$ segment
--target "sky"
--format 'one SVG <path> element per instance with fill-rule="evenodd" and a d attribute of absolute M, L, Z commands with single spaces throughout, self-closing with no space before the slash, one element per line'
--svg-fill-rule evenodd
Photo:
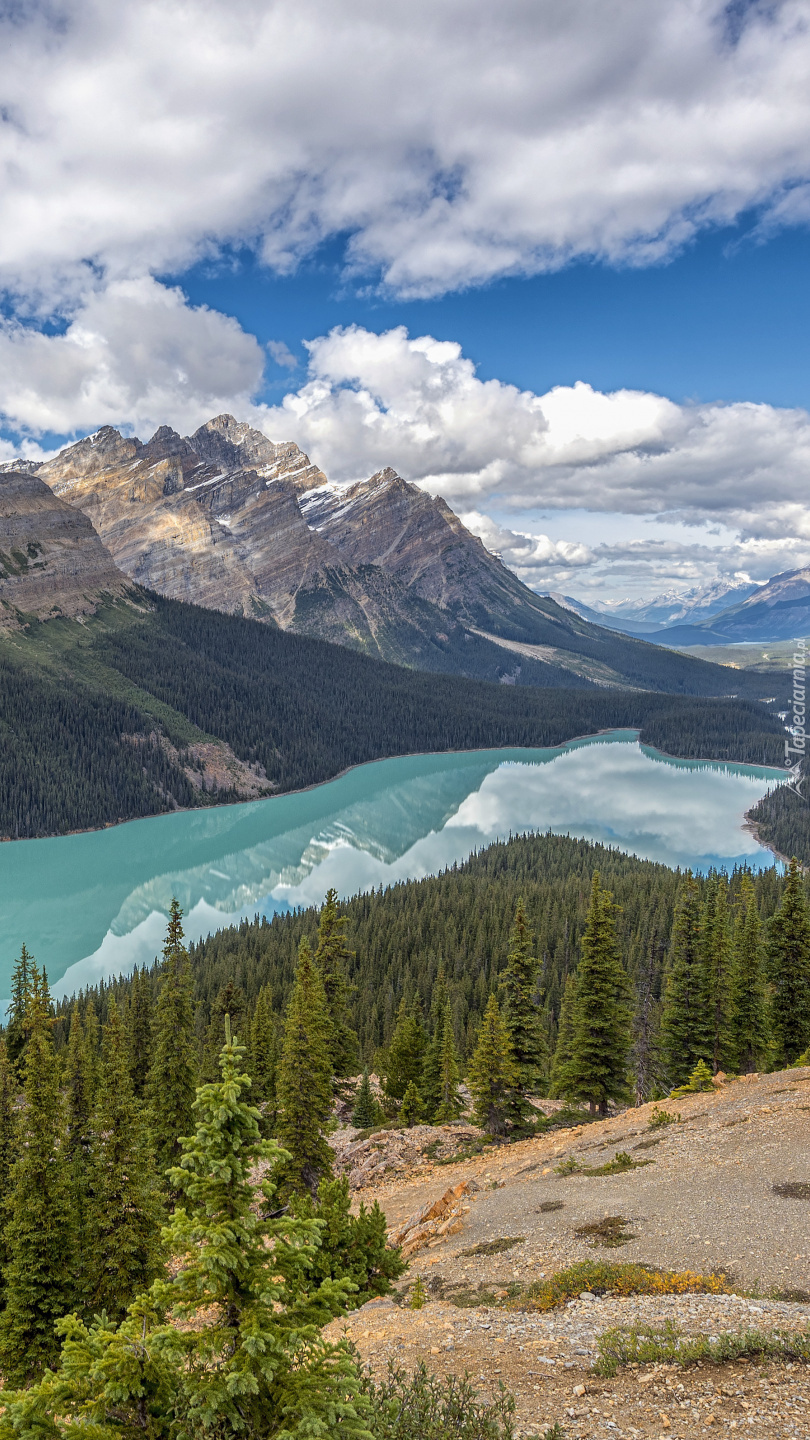
<path fill-rule="evenodd" d="M 754 581 L 810 563 L 810 0 L 566 0 L 410 0 L 381 7 L 370 0 L 164 0 L 113 7 L 88 0 L 20 0 L 0 6 L 0 148 L 0 458 L 45 455 L 106 423 L 146 439 L 162 423 L 184 432 L 226 410 L 278 440 L 295 439 L 336 484 L 363 478 L 386 465 L 445 500 L 530 585 L 602 603 L 750 576 Z"/>

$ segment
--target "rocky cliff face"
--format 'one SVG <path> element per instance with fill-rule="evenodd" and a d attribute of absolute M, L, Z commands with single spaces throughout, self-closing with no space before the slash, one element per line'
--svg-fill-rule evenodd
<path fill-rule="evenodd" d="M 0 476 L 0 628 L 16 627 L 32 616 L 41 619 L 59 615 L 77 617 L 94 612 L 103 598 L 120 597 L 130 588 L 86 516 L 55 496 L 46 483 L 34 473 L 4 468 Z"/>

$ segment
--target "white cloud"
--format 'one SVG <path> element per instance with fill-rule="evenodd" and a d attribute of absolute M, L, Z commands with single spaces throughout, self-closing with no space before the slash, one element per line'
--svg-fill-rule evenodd
<path fill-rule="evenodd" d="M 105 423 L 124 427 L 129 431 L 150 433 L 160 424 L 169 423 L 181 431 L 196 428 L 203 420 L 226 409 L 247 410 L 262 377 L 263 355 L 256 338 L 243 332 L 235 320 L 204 307 L 190 308 L 180 290 L 163 286 L 150 278 L 112 282 L 106 289 L 85 296 L 63 334 L 48 335 L 10 320 L 0 325 L 0 409 L 8 426 L 19 431 L 69 433 L 92 430 Z"/>
<path fill-rule="evenodd" d="M 299 362 L 284 341 L 271 340 L 266 343 L 266 348 L 272 359 L 278 366 L 292 370 L 297 368 Z"/>
<path fill-rule="evenodd" d="M 423 294 L 558 265 L 579 254 L 641 264 L 670 254 L 702 228 L 760 206 L 764 225 L 807 221 L 810 171 L 810 0 L 779 0 L 742 7 L 719 0 L 568 0 L 564 6 L 520 0 L 411 0 L 408 5 L 371 5 L 368 0 L 227 0 L 131 0 L 123 6 L 96 0 L 60 0 L 60 5 L 7 6 L 0 22 L 3 187 L 0 196 L 0 280 L 53 306 L 85 289 L 88 264 L 115 278 L 176 269 L 227 241 L 251 244 L 283 271 L 327 236 L 351 235 L 350 262 L 406 294 Z"/>
<path fill-rule="evenodd" d="M 262 428 L 274 438 L 295 438 L 336 482 L 361 479 L 387 464 L 446 499 L 523 580 L 539 588 L 566 588 L 576 568 L 579 586 L 632 583 L 637 586 L 688 585 L 745 568 L 757 579 L 810 561 L 810 413 L 753 404 L 678 406 L 663 397 L 629 390 L 604 395 L 583 382 L 539 396 L 495 380 L 480 381 L 458 345 L 424 336 L 410 339 L 403 326 L 380 335 L 352 326 L 311 342 L 308 381 L 276 407 L 256 410 Z M 599 528 L 593 512 L 611 517 L 611 538 L 586 543 L 573 516 L 569 533 L 549 536 L 538 522 L 513 528 L 489 514 L 578 511 L 591 513 L 590 533 Z M 627 529 L 618 540 L 615 522 Z"/>

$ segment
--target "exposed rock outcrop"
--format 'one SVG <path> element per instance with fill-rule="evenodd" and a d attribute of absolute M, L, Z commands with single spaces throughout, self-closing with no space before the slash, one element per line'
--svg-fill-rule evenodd
<path fill-rule="evenodd" d="M 16 627 L 32 616 L 41 619 L 61 615 L 74 618 L 93 613 L 104 598 L 122 597 L 130 588 L 86 516 L 56 496 L 39 476 L 29 471 L 7 470 L 0 473 L 0 627 Z"/>

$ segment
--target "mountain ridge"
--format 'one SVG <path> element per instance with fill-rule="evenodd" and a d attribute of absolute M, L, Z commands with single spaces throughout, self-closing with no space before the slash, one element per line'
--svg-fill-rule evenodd
<path fill-rule="evenodd" d="M 146 443 L 106 426 L 36 467 L 36 474 L 60 499 L 85 512 L 126 578 L 163 595 L 339 643 L 400 664 L 523 685 L 598 684 L 696 694 L 726 694 L 740 685 L 727 671 L 614 632 L 530 590 L 467 529 L 446 503 L 387 468 L 350 486 L 336 487 L 293 441 L 274 442 L 234 416 L 220 414 L 186 437 L 162 425 Z"/>

